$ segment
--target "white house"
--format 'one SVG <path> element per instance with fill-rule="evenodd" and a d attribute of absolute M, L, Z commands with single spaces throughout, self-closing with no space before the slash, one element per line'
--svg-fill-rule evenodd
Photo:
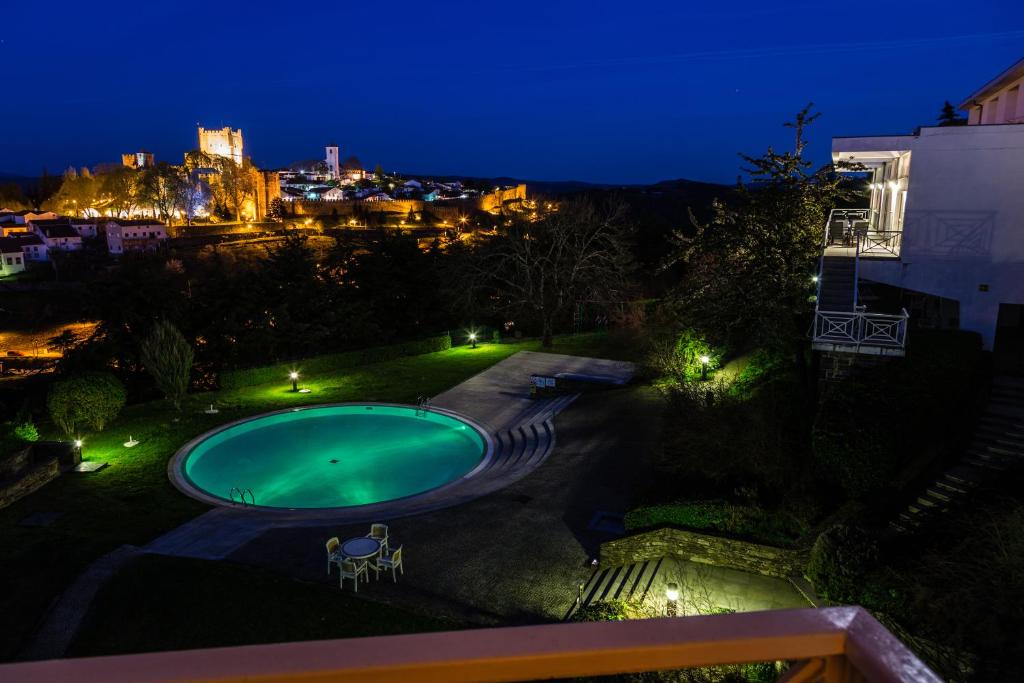
<path fill-rule="evenodd" d="M 12 235 L 10 239 L 15 240 L 20 246 L 26 263 L 31 262 L 40 262 L 49 260 L 49 256 L 46 244 L 41 238 L 32 233 L 23 233 Z"/>
<path fill-rule="evenodd" d="M 70 224 L 83 239 L 94 238 L 98 235 L 98 224 L 106 222 L 109 219 L 103 218 L 91 218 L 71 217 L 67 219 Z"/>
<path fill-rule="evenodd" d="M 20 210 L 12 212 L 3 212 L 0 216 L 0 222 L 5 223 L 11 223 L 21 225 L 25 225 L 34 220 L 52 220 L 58 218 L 58 214 L 51 211 Z"/>
<path fill-rule="evenodd" d="M 969 126 L 922 127 L 910 135 L 833 138 L 832 161 L 860 162 L 870 170 L 870 204 L 859 214 L 843 213 L 840 220 L 833 221 L 823 261 L 857 252 L 855 278 L 896 287 L 910 318 L 920 325 L 977 331 L 981 335 L 986 349 L 1002 349 L 1024 360 L 1024 108 L 1020 86 L 1024 80 L 1024 59 L 967 98 L 959 107 L 969 112 Z M 864 306 L 855 293 L 853 311 L 864 311 Z M 837 241 L 845 225 L 854 227 Z M 823 265 L 822 279 L 827 278 L 828 267 Z M 819 309 L 823 305 L 819 289 Z"/>
<path fill-rule="evenodd" d="M 16 238 L 0 238 L 0 277 L 6 277 L 25 270 L 24 257 L 21 246 Z"/>
<path fill-rule="evenodd" d="M 34 219 L 28 222 L 32 232 L 43 241 L 48 251 L 56 250 L 65 251 L 74 251 L 81 250 L 83 245 L 81 236 L 66 219 Z"/>
<path fill-rule="evenodd" d="M 117 255 L 128 251 L 145 251 L 157 249 L 168 238 L 165 223 L 154 219 L 115 219 L 107 222 L 104 227 L 109 253 Z"/>

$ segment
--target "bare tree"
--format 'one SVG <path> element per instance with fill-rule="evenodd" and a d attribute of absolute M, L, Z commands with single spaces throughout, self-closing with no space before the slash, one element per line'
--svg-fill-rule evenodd
<path fill-rule="evenodd" d="M 541 326 L 544 346 L 551 346 L 556 323 L 577 303 L 585 302 L 608 306 L 627 300 L 633 263 L 631 247 L 632 226 L 628 219 L 626 205 L 613 203 L 597 206 L 584 198 L 563 203 L 559 211 L 532 221 L 520 213 L 509 219 L 497 235 L 474 252 L 468 260 L 466 292 L 483 296 L 499 308 L 536 316 Z"/>

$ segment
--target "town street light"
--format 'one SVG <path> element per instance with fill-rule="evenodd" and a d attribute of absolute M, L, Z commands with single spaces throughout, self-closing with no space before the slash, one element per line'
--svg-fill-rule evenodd
<path fill-rule="evenodd" d="M 292 383 L 292 391 L 297 393 L 298 391 L 297 381 L 299 377 L 299 373 L 295 371 L 289 372 L 289 378 Z"/>
<path fill-rule="evenodd" d="M 701 366 L 701 381 L 707 381 L 707 375 L 708 365 L 711 358 L 707 355 L 700 356 Z"/>
<path fill-rule="evenodd" d="M 666 587 L 666 616 L 675 617 L 678 613 L 678 603 L 679 593 L 678 584 L 674 583 L 668 583 Z"/>

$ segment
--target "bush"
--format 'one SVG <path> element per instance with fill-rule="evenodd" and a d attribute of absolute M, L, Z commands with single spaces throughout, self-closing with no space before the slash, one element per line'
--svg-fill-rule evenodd
<path fill-rule="evenodd" d="M 123 385 L 110 373 L 88 373 L 57 381 L 51 386 L 47 399 L 47 406 L 52 420 L 69 436 L 75 436 L 83 427 L 99 431 L 119 414 L 125 403 L 126 397 Z"/>
<path fill-rule="evenodd" d="M 248 369 L 223 372 L 220 377 L 220 385 L 222 389 L 232 389 L 276 382 L 284 382 L 290 371 L 298 368 L 307 376 L 326 375 L 367 364 L 381 362 L 407 356 L 419 355 L 444 351 L 451 348 L 452 343 L 449 334 L 421 340 L 340 353 L 317 356 L 297 361 L 277 364 Z"/>
<path fill-rule="evenodd" d="M 29 420 L 15 425 L 13 429 L 13 434 L 18 440 L 26 442 L 36 442 L 39 438 L 39 434 L 37 429 L 33 422 Z"/>
<path fill-rule="evenodd" d="M 706 340 L 689 328 L 676 335 L 657 335 L 649 341 L 646 363 L 655 375 L 682 381 L 692 381 L 701 378 L 703 364 L 701 358 L 705 356 L 709 358 L 707 367 L 709 371 L 720 366 L 721 354 L 713 350 Z"/>
<path fill-rule="evenodd" d="M 641 617 L 637 607 L 626 602 L 620 601 L 597 601 L 590 604 L 576 611 L 572 617 L 572 621 L 581 622 L 620 621 Z"/>
<path fill-rule="evenodd" d="M 757 505 L 738 505 L 723 501 L 683 501 L 662 505 L 639 507 L 628 512 L 625 517 L 625 528 L 630 531 L 666 525 L 677 526 L 695 530 L 708 530 L 720 532 L 767 544 L 788 545 L 797 540 L 806 530 L 807 525 L 795 516 L 785 511 L 767 511 Z"/>
<path fill-rule="evenodd" d="M 818 462 L 834 475 L 837 482 L 853 497 L 864 497 L 888 486 L 900 485 L 900 472 L 916 459 L 921 468 L 937 455 L 963 446 L 971 427 L 970 415 L 980 382 L 980 338 L 976 333 L 954 332 L 923 332 L 917 334 L 905 360 L 895 360 L 867 371 L 836 386 L 821 399 L 812 434 L 813 451 Z"/>
<path fill-rule="evenodd" d="M 860 603 L 861 593 L 864 577 L 878 565 L 878 547 L 873 538 L 859 528 L 838 523 L 821 533 L 812 547 L 807 569 L 808 577 L 821 595 L 833 601 L 839 602 Z"/>

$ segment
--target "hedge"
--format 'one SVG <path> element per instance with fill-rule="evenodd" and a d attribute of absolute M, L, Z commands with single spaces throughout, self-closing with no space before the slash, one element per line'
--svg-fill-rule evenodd
<path fill-rule="evenodd" d="M 420 355 L 448 350 L 452 345 L 449 334 L 415 341 L 319 356 L 254 368 L 221 372 L 220 385 L 222 389 L 232 389 L 270 383 L 287 381 L 289 372 L 298 368 L 305 376 L 326 376 L 342 370 L 358 367 L 362 365 L 386 361 L 408 356 Z"/>

